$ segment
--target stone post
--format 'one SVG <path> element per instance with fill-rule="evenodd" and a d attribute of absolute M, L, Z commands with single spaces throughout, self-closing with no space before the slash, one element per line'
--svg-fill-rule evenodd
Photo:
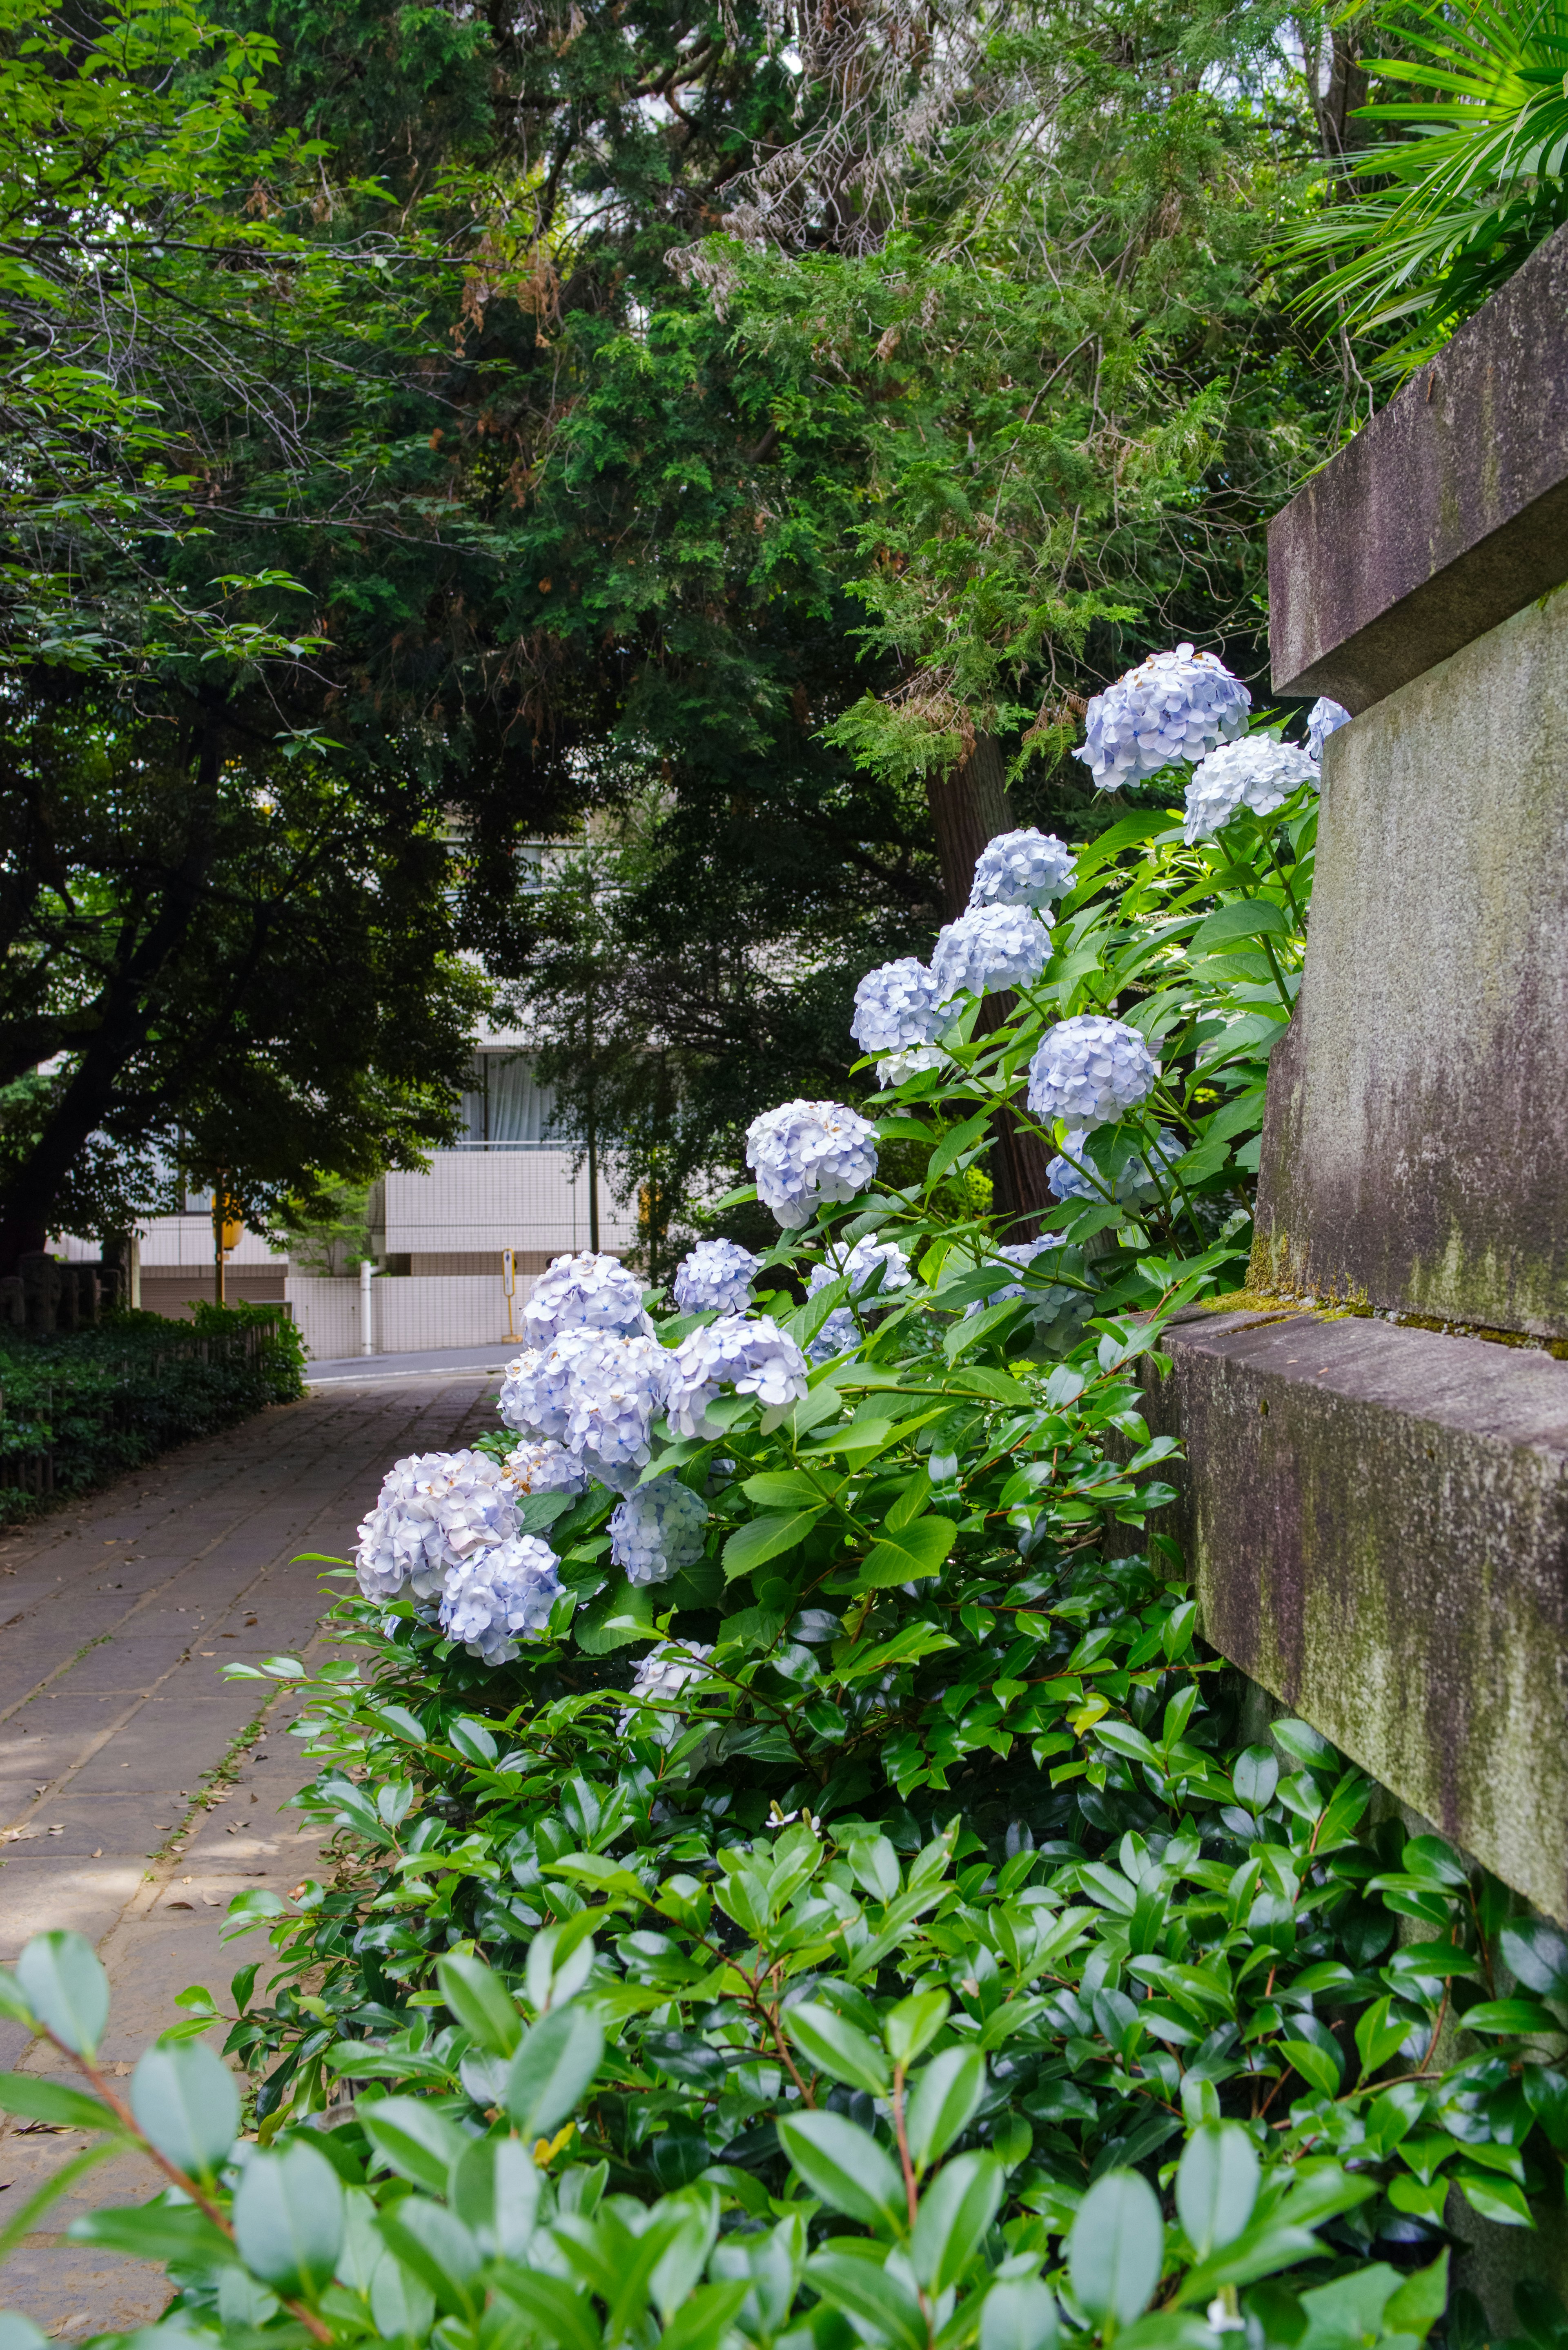
<path fill-rule="evenodd" d="M 1281 695 L 1330 694 L 1356 713 L 1326 744 L 1316 879 L 1302 996 L 1271 1072 L 1250 1288 L 1170 1333 L 1174 1375 L 1157 1407 L 1188 1446 L 1183 1518 L 1209 1640 L 1541 1910 L 1568 1923 L 1568 231 L 1560 232 L 1276 520 L 1270 532 L 1272 685 Z"/>

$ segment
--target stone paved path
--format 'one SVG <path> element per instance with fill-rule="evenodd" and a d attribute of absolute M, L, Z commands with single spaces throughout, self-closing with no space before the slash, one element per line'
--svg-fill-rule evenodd
<path fill-rule="evenodd" d="M 345 1555 L 388 1465 L 402 1453 L 457 1446 L 491 1420 L 494 1380 L 468 1368 L 438 1378 L 332 1384 L 214 1439 L 189 1446 L 34 1526 L 0 1539 L 0 1965 L 42 1929 L 69 1926 L 94 1941 L 109 1972 L 114 1999 L 104 2060 L 123 2068 L 176 2016 L 175 1992 L 203 1982 L 227 2011 L 230 1976 L 266 1947 L 260 1936 L 221 1945 L 224 1908 L 234 1892 L 264 1883 L 281 1893 L 312 1869 L 317 1846 L 282 1804 L 310 1773 L 286 1732 L 298 1708 L 286 1685 L 221 1679 L 225 1660 L 325 1653 L 317 1629 L 329 1586 L 300 1552 Z M 138 2161 L 121 2158 L 92 2173 L 0 2271 L 0 2308 L 21 2308 L 48 2333 L 74 2336 L 146 2322 L 168 2297 L 161 2273 L 140 2263 L 62 2245 L 59 2231 L 88 2202 L 141 2199 L 157 2183 Z M 0 2118 L 0 2222 L 83 2138 Z M 0 2020 L 0 2066 L 68 2077 L 54 2052 Z"/>

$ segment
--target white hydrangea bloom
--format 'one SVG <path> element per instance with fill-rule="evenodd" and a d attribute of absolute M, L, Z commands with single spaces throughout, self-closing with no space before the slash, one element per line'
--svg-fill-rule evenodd
<path fill-rule="evenodd" d="M 964 1318 L 968 1318 L 992 1304 L 1028 1297 L 1043 1303 L 1057 1302 L 1075 1294 L 1056 1284 L 1044 1292 L 1036 1285 L 1026 1285 L 1023 1282 L 1005 1280 L 998 1268 L 998 1284 L 965 1308 Z M 1040 1256 L 1066 1245 L 1064 1235 L 1047 1234 L 1031 1242 L 997 1245 L 994 1254 L 1023 1270 L 1032 1265 Z"/>
<path fill-rule="evenodd" d="M 1170 1130 L 1160 1128 L 1147 1156 L 1130 1159 L 1111 1188 L 1086 1154 L 1086 1136 L 1082 1132 L 1067 1134 L 1061 1154 L 1052 1159 L 1046 1169 L 1046 1181 L 1057 1200 L 1091 1201 L 1104 1204 L 1112 1191 L 1116 1203 L 1154 1199 L 1158 1191 L 1150 1169 L 1162 1178 L 1183 1153 L 1183 1145 Z"/>
<path fill-rule="evenodd" d="M 1073 753 L 1088 764 L 1096 786 L 1106 791 L 1151 776 L 1179 760 L 1198 761 L 1220 743 L 1233 741 L 1243 732 L 1251 699 L 1248 691 L 1215 656 L 1185 643 L 1146 659 L 1090 701 L 1086 715 L 1086 741 Z"/>
<path fill-rule="evenodd" d="M 534 1494 L 555 1491 L 579 1493 L 586 1489 L 588 1475 L 581 1461 L 553 1440 L 541 1442 L 523 1442 L 507 1456 L 504 1471 L 509 1480 L 524 1494 Z"/>
<path fill-rule="evenodd" d="M 711 1646 L 693 1642 L 685 1644 L 667 1643 L 650 1651 L 640 1662 L 628 1695 L 632 1698 L 670 1706 L 689 1684 L 704 1677 L 704 1668 L 712 1652 Z M 618 1734 L 624 1736 L 635 1723 L 639 1736 L 653 1736 L 659 1744 L 673 1744 L 684 1726 L 681 1718 L 666 1716 L 652 1728 L 649 1718 L 629 1708 L 620 1712 L 617 1722 Z"/>
<path fill-rule="evenodd" d="M 992 837 L 977 861 L 969 902 L 971 910 L 990 903 L 1041 908 L 1066 893 L 1073 887 L 1075 861 L 1073 852 L 1057 837 L 1031 827 Z"/>
<path fill-rule="evenodd" d="M 368 1599 L 390 1600 L 404 1592 L 427 1602 L 439 1596 L 446 1572 L 471 1555 L 513 1538 L 518 1527 L 515 1494 L 500 1465 L 484 1455 L 467 1450 L 406 1457 L 395 1464 L 383 1482 L 376 1507 L 360 1525 L 356 1564 L 359 1589 Z"/>
<path fill-rule="evenodd" d="M 603 1253 L 585 1252 L 556 1258 L 537 1280 L 523 1308 L 524 1336 L 534 1347 L 544 1347 L 568 1329 L 587 1328 L 606 1331 L 649 1333 L 652 1326 L 641 1305 L 641 1283 L 616 1257 Z"/>
<path fill-rule="evenodd" d="M 439 1621 L 445 1635 L 493 1666 L 514 1660 L 522 1642 L 545 1633 L 555 1604 L 563 1593 L 556 1557 L 546 1544 L 535 1536 L 519 1535 L 453 1567 L 444 1581 Z"/>
<path fill-rule="evenodd" d="M 663 1585 L 702 1556 L 709 1510 L 706 1502 L 673 1475 L 662 1475 L 633 1488 L 618 1504 L 609 1519 L 612 1563 L 624 1571 L 631 1586 Z"/>
<path fill-rule="evenodd" d="M 1318 761 L 1297 746 L 1256 736 L 1219 747 L 1198 764 L 1187 786 L 1184 838 L 1189 845 L 1214 835 L 1244 806 L 1259 816 L 1270 814 L 1282 804 L 1301 784 L 1320 782 Z"/>
<path fill-rule="evenodd" d="M 752 1301 L 751 1284 L 761 1264 L 762 1258 L 737 1243 L 722 1238 L 698 1242 L 677 1268 L 672 1285 L 674 1302 L 681 1315 L 712 1310 L 723 1313 L 742 1312 Z"/>
<path fill-rule="evenodd" d="M 818 1203 L 838 1203 L 854 1198 L 876 1175 L 877 1158 L 873 1127 L 850 1107 L 830 1100 L 796 1100 L 758 1116 L 747 1130 L 746 1163 L 754 1170 L 759 1196 L 784 1229 L 797 1229 L 808 1222 Z"/>
<path fill-rule="evenodd" d="M 1027 1101 L 1030 1111 L 1043 1120 L 1064 1119 L 1070 1129 L 1085 1130 L 1114 1121 L 1146 1100 L 1157 1079 L 1159 1066 L 1141 1035 L 1127 1024 L 1100 1014 L 1079 1014 L 1048 1030 L 1030 1062 Z"/>
<path fill-rule="evenodd" d="M 942 1024 L 939 1014 L 939 991 L 931 971 L 913 957 L 905 957 L 878 967 L 865 974 L 857 986 L 851 1035 L 866 1054 L 891 1054 L 928 1045 Z"/>
<path fill-rule="evenodd" d="M 673 1374 L 665 1408 L 670 1429 L 681 1437 L 704 1437 L 715 1433 L 705 1422 L 706 1409 L 723 1387 L 757 1397 L 767 1409 L 792 1403 L 807 1391 L 807 1368 L 799 1347 L 767 1316 L 745 1318 L 730 1315 L 693 1332 L 673 1351 Z"/>
<path fill-rule="evenodd" d="M 879 1088 L 888 1089 L 902 1084 L 906 1079 L 922 1071 L 953 1066 L 951 1056 L 938 1045 L 922 1045 L 889 1055 L 878 1060 L 876 1066 Z"/>
<path fill-rule="evenodd" d="M 1338 702 L 1326 697 L 1320 697 L 1312 707 L 1307 719 L 1308 749 L 1312 757 L 1321 763 L 1324 743 L 1328 736 L 1351 721 L 1352 713 Z"/>
<path fill-rule="evenodd" d="M 507 1424 L 543 1441 L 558 1440 L 591 1473 L 612 1486 L 623 1483 L 649 1457 L 650 1422 L 661 1407 L 673 1357 L 650 1336 L 580 1328 L 567 1329 L 546 1348 L 531 1350 L 510 1364 L 501 1394 L 500 1411 Z"/>
<path fill-rule="evenodd" d="M 940 931 L 932 957 L 931 971 L 945 1006 L 963 989 L 978 994 L 1037 979 L 1051 953 L 1050 913 L 1009 904 L 987 904 L 972 908 Z"/>

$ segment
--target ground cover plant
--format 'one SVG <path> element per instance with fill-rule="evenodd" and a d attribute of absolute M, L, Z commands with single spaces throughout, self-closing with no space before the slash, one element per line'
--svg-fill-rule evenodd
<path fill-rule="evenodd" d="M 322 1764 L 303 1806 L 337 1835 L 331 1880 L 235 1899 L 233 1929 L 269 1933 L 275 1966 L 243 1965 L 229 2014 L 199 1989 L 122 2092 L 95 2064 L 109 2002 L 96 1959 L 74 1936 L 40 1936 L 0 1984 L 0 2010 L 44 2029 L 86 2085 L 5 2075 L 0 2102 L 35 2116 L 151 2148 L 170 2185 L 151 2204 L 87 2213 L 71 2239 L 165 2260 L 175 2296 L 154 2334 L 256 2345 L 369 2341 L 701 2350 L 1052 2350 L 1058 2342 L 1214 2350 L 1226 2334 L 1310 2350 L 1483 2339 L 1476 2304 L 1449 2290 L 1450 2205 L 1525 2230 L 1568 2151 L 1568 1944 L 1430 1836 L 1413 1835 L 1305 1722 L 1244 1723 L 1159 1518 L 1175 1447 L 1147 1422 L 1164 1321 L 1241 1263 L 1262 1076 L 1300 970 L 1316 761 L 1248 718 L 1231 679 L 1183 647 L 1125 678 L 1088 712 L 1091 772 L 1137 793 L 1191 764 L 1185 809 L 1144 807 L 1078 856 L 1037 832 L 992 841 L 933 957 L 867 974 L 855 1016 L 884 1084 L 872 1107 L 793 1101 L 754 1121 L 749 1160 L 782 1238 L 764 1256 L 715 1238 L 691 1252 L 664 1298 L 607 1256 L 561 1259 L 534 1289 L 494 1432 L 470 1451 L 398 1462 L 366 1522 L 337 1615 L 346 1653 L 318 1674 L 297 1727 Z M 1058 1201 L 1037 1232 L 998 1229 L 959 1180 L 1010 1118 L 1051 1139 Z M 1563 2314 L 1526 2289 L 1522 2338 L 1554 2344 Z M 204 2034 L 219 2029 L 255 2085 L 244 2134 L 239 2087 Z M 40 2220 L 47 2189 L 0 2234 L 0 2252 Z M 34 2330 L 10 2318 L 0 2350 L 36 2350 Z"/>
<path fill-rule="evenodd" d="M 0 1523 L 15 1522 L 185 1441 L 218 1431 L 269 1404 L 294 1401 L 302 1392 L 303 1347 L 297 1331 L 275 1309 L 198 1305 L 193 1326 L 172 1325 L 161 1316 L 136 1312 L 112 1313 L 99 1327 L 43 1337 L 0 1334 Z"/>

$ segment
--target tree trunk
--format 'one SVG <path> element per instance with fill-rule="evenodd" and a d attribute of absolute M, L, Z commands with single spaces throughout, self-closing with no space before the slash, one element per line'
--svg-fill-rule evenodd
<path fill-rule="evenodd" d="M 1014 816 L 1006 795 L 1003 765 L 995 736 L 977 735 L 968 754 L 946 775 L 927 775 L 927 791 L 936 840 L 947 920 L 955 920 L 967 907 L 976 860 L 992 837 L 1014 828 Z M 989 1155 L 995 1211 L 1001 1220 L 1000 1236 L 1012 1242 L 1036 1237 L 1040 1212 L 1054 1203 L 1044 1174 L 1052 1151 L 1005 1111 Z M 1009 993 L 986 997 L 981 1008 L 979 1033 L 992 1033 L 1012 1014 L 1016 999 Z"/>

